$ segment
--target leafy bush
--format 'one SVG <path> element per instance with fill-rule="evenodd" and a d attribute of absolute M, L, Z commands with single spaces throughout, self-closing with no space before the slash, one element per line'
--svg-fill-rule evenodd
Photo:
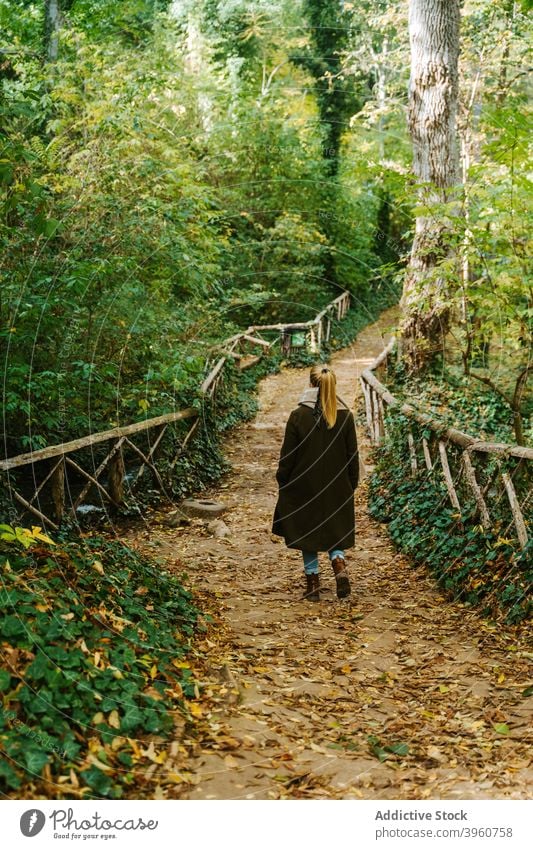
<path fill-rule="evenodd" d="M 400 361 L 393 368 L 388 383 L 396 395 L 407 401 L 416 398 L 417 408 L 434 416 L 445 424 L 476 435 L 482 439 L 511 443 L 515 443 L 510 406 L 498 393 L 470 376 L 462 374 L 458 368 L 451 365 L 434 362 L 431 368 L 421 376 L 407 375 L 404 364 Z M 525 427 L 527 433 L 527 417 L 531 410 L 531 402 L 527 403 L 528 399 L 524 399 Z"/>

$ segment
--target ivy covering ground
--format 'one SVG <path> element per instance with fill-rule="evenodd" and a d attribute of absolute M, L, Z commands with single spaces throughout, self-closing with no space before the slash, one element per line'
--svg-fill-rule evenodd
<path fill-rule="evenodd" d="M 142 761 L 144 742 L 156 735 L 158 739 L 172 735 L 176 720 L 185 721 L 191 716 L 187 700 L 199 694 L 186 657 L 198 620 L 198 611 L 178 580 L 159 566 L 120 543 L 95 537 L 52 547 L 44 544 L 22 553 L 12 547 L 2 549 L 2 587 L 0 595 L 0 641 L 2 650 L 0 733 L 3 756 L 0 762 L 0 789 L 5 793 L 30 798 L 46 780 L 49 797 L 126 797 L 133 780 L 132 766 Z"/>
<path fill-rule="evenodd" d="M 509 405 L 502 396 L 470 375 L 465 375 L 457 364 L 448 363 L 444 365 L 438 358 L 427 371 L 418 376 L 408 375 L 404 364 L 400 363 L 396 365 L 393 375 L 387 381 L 389 385 L 394 384 L 394 393 L 397 397 L 409 402 L 416 400 L 417 408 L 437 418 L 445 425 L 450 425 L 483 439 L 515 444 L 516 440 L 512 424 L 512 414 Z M 525 437 L 528 442 L 533 441 L 533 393 L 526 384 L 522 405 Z M 509 386 L 506 386 L 507 393 L 511 394 Z"/>

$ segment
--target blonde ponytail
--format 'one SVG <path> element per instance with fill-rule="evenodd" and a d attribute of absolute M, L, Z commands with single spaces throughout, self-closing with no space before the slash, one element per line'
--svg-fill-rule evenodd
<path fill-rule="evenodd" d="M 323 416 L 329 430 L 335 425 L 337 417 L 336 378 L 333 371 L 327 366 L 318 364 L 312 367 L 310 374 L 310 381 L 313 386 L 317 386 L 319 390 L 320 404 Z"/>

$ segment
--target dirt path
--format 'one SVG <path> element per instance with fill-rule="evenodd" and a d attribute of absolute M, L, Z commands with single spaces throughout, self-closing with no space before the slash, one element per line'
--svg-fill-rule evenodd
<path fill-rule="evenodd" d="M 492 627 L 462 605 L 447 601 L 422 569 L 416 570 L 390 545 L 385 528 L 372 520 L 366 512 L 366 483 L 356 495 L 357 545 L 348 554 L 353 596 L 339 603 L 328 563 L 321 557 L 322 602 L 314 605 L 300 600 L 304 584 L 300 555 L 269 534 L 276 495 L 275 473 L 285 422 L 307 380 L 306 371 L 287 369 L 261 382 L 260 411 L 253 422 L 235 428 L 227 439 L 225 451 L 234 468 L 221 485 L 204 495 L 238 503 L 225 517 L 232 536 L 213 539 L 199 521 L 180 531 L 154 526 L 134 542 L 179 562 L 173 568 L 187 572 L 188 580 L 217 619 L 200 642 L 194 668 L 203 686 L 198 712 L 198 739 L 193 747 L 180 746 L 181 767 L 161 766 L 161 796 L 196 799 L 333 798 L 529 798 L 533 790 L 531 732 L 533 697 L 524 698 L 532 647 L 515 631 Z M 355 343 L 333 356 L 341 396 L 350 404 L 359 392 L 358 376 L 383 346 L 387 318 L 361 333 Z M 359 435 L 364 460 L 369 456 L 362 428 Z"/>

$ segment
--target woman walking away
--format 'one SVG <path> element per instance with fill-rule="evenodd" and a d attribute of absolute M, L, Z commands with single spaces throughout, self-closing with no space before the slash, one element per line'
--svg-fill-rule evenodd
<path fill-rule="evenodd" d="M 291 412 L 287 423 L 276 476 L 279 486 L 279 495 L 273 519 L 272 533 L 284 537 L 287 547 L 302 550 L 307 586 L 304 598 L 310 601 L 319 601 L 319 583 L 318 552 L 327 550 L 334 571 L 338 598 L 344 598 L 350 594 L 350 585 L 346 569 L 345 550 L 353 546 L 355 538 L 354 491 L 358 483 L 359 463 L 354 419 L 350 410 L 337 407 L 336 376 L 328 366 L 314 365 L 310 373 L 310 387 L 304 391 L 296 409 Z"/>

